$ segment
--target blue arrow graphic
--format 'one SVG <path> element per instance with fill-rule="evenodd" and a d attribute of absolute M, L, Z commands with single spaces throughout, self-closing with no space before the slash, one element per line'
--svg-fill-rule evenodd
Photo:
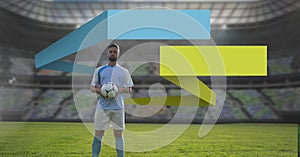
<path fill-rule="evenodd" d="M 150 39 L 154 40 L 161 39 L 171 40 L 184 39 L 210 39 L 210 10 L 107 10 L 92 20 L 76 30 L 75 30 L 35 55 L 35 64 L 36 68 L 55 70 L 67 72 L 77 72 L 81 73 L 92 74 L 95 68 L 82 65 L 74 64 L 70 62 L 61 61 L 62 58 L 107 40 L 123 39 L 124 40 L 143 40 Z"/>

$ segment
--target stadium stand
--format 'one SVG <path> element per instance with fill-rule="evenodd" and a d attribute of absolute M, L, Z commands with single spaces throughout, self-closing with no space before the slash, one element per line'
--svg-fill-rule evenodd
<path fill-rule="evenodd" d="M 33 109 L 29 115 L 28 119 L 30 120 L 39 119 L 50 119 L 55 117 L 56 112 L 58 112 L 64 104 L 67 98 L 68 100 L 72 95 L 70 94 L 72 94 L 70 90 L 58 90 L 48 89 L 50 90 L 46 90 L 39 98 L 38 103 L 33 106 Z"/>
<path fill-rule="evenodd" d="M 299 106 L 300 98 L 300 89 L 298 88 L 285 88 L 283 89 L 271 89 L 273 90 L 267 89 L 263 90 L 262 92 L 271 99 L 272 103 L 274 103 L 274 108 L 275 106 L 276 110 L 283 111 L 300 111 L 300 104 Z"/>
<path fill-rule="evenodd" d="M 232 120 L 245 120 L 250 118 L 248 117 L 247 116 L 241 108 L 242 107 L 238 104 L 227 95 L 225 100 L 222 112 L 220 116 L 221 119 Z"/>
<path fill-rule="evenodd" d="M 77 112 L 76 106 L 74 102 L 70 101 L 61 109 L 61 110 L 57 115 L 57 116 L 53 118 L 56 120 L 61 120 L 70 121 L 79 120 L 80 118 Z"/>
<path fill-rule="evenodd" d="M 10 58 L 11 65 L 10 72 L 11 74 L 18 75 L 33 75 L 34 73 L 34 61 L 33 59 L 21 58 Z"/>
<path fill-rule="evenodd" d="M 251 118 L 258 119 L 272 119 L 276 118 L 276 117 L 268 107 L 263 102 L 260 97 L 260 95 L 257 91 L 253 90 L 232 90 L 228 92 L 235 98 L 239 99 L 246 111 L 247 112 L 250 114 Z"/>
<path fill-rule="evenodd" d="M 291 67 L 293 58 L 291 55 L 290 57 L 282 58 L 272 59 L 268 60 L 268 70 L 270 71 L 268 71 L 270 75 L 279 74 L 285 74 L 297 72 L 296 70 L 293 70 L 292 65 Z"/>
<path fill-rule="evenodd" d="M 80 118 L 90 122 L 93 118 L 93 113 L 95 106 L 95 99 L 87 89 L 76 92 L 74 96 L 80 101 L 76 103 L 76 108 L 72 95 L 72 91 L 67 89 L 63 90 L 59 90 L 34 88 L 11 88 L 3 87 L 1 90 L 1 119 L 41 120 L 47 120 L 51 119 L 56 120 L 78 121 Z M 250 90 L 229 90 L 226 99 L 220 118 L 220 120 L 229 121 L 256 119 L 257 120 L 278 120 L 280 117 L 279 111 L 299 111 L 300 109 L 298 104 L 299 100 L 299 88 L 267 89 L 260 90 L 255 88 Z M 33 61 L 32 59 L 9 56 L 9 62 L 5 66 L 10 68 L 9 73 L 18 77 L 14 80 L 19 80 L 18 76 L 34 75 L 49 76 L 49 73 L 41 73 L 42 70 L 36 71 L 33 70 Z M 137 113 L 142 114 L 143 111 L 152 113 L 151 112 L 157 113 L 148 118 L 153 121 L 160 119 L 164 119 L 166 122 L 172 118 L 176 113 L 178 107 L 171 106 L 162 108 L 155 106 L 148 106 L 142 110 L 133 105 L 129 105 L 125 108 L 130 111 L 127 113 Z M 152 64 L 144 64 L 135 71 L 134 76 L 152 75 L 154 74 L 152 69 L 156 69 L 158 65 Z M 145 85 L 137 88 L 135 93 L 131 94 L 135 97 L 145 97 L 149 96 L 147 87 L 149 83 L 146 79 L 143 84 Z M 200 107 L 195 118 L 196 119 L 203 119 L 207 108 L 203 107 Z M 167 90 L 169 95 L 179 95 L 181 91 L 173 88 Z M 130 114 L 126 114 L 127 119 L 133 121 L 142 119 Z M 50 71 L 51 75 L 64 77 L 61 72 L 57 73 Z M 189 109 L 188 107 L 184 109 L 186 114 L 189 114 Z M 13 97 L 14 94 L 23 95 L 20 97 Z M 6 55 L 1 55 L 2 60 L 2 56 L 7 57 Z M 19 114 L 10 114 L 13 112 Z M 17 67 L 22 64 L 21 68 Z M 293 73 L 293 71 L 289 71 L 289 73 Z M 269 101 L 271 105 L 267 105 Z M 79 115 L 76 111 L 80 111 Z M 7 80 L 8 85 L 10 80 Z M 4 116 L 9 114 L 9 117 Z"/>
<path fill-rule="evenodd" d="M 38 89 L 31 89 L 17 88 L 13 88 L 1 87 L 0 90 L 0 111 L 1 115 L 0 119 L 5 120 L 23 120 L 27 113 L 31 108 L 31 103 L 33 103 L 33 100 L 37 98 L 39 94 L 40 90 Z"/>

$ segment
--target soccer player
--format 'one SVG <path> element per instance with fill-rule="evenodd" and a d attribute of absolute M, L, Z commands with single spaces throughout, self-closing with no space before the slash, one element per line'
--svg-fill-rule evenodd
<path fill-rule="evenodd" d="M 124 141 L 123 136 L 121 131 L 125 129 L 124 106 L 124 97 L 123 93 L 127 93 L 131 92 L 133 85 L 134 85 L 128 70 L 117 64 L 117 62 L 120 52 L 120 47 L 116 44 L 112 44 L 108 46 L 108 57 L 109 61 L 106 65 L 96 68 L 91 84 L 90 89 L 91 91 L 100 95 L 98 101 L 95 113 L 94 121 L 94 125 L 95 133 L 92 145 L 92 157 L 98 157 L 100 153 L 102 145 L 102 138 L 106 129 L 107 129 L 109 124 L 113 128 L 116 145 L 116 150 L 118 157 L 124 157 Z M 111 99 L 105 99 L 101 93 L 100 89 L 103 84 L 108 82 L 112 82 L 118 86 L 118 92 L 116 97 Z"/>

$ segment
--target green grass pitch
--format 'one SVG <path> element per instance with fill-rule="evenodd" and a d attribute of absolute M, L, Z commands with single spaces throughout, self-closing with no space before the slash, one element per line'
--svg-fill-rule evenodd
<path fill-rule="evenodd" d="M 291 124 L 220 124 L 215 126 L 211 132 L 205 138 L 199 138 L 198 135 L 200 125 L 191 125 L 185 133 L 169 145 L 153 151 L 140 153 L 126 152 L 126 156 L 140 157 L 144 156 L 151 157 L 161 156 L 163 157 L 167 156 L 174 157 L 178 156 L 191 157 L 205 156 L 209 157 L 214 156 L 235 156 L 239 157 L 248 156 L 259 156 L 263 157 L 272 156 L 291 156 L 296 157 L 298 152 L 298 126 Z M 0 122 L 0 156 L 34 156 L 38 157 L 47 156 L 55 156 L 59 157 L 70 156 L 87 157 L 91 156 L 91 151 L 92 135 L 85 127 L 82 123 L 67 123 L 45 122 Z M 145 131 L 160 127 L 164 124 L 126 124 L 126 129 L 134 131 Z M 103 157 L 112 156 L 116 156 L 115 150 L 104 144 L 101 154 Z"/>

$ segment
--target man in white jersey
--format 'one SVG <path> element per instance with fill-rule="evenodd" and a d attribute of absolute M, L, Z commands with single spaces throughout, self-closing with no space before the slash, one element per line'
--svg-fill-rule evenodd
<path fill-rule="evenodd" d="M 119 56 L 120 50 L 118 44 L 112 44 L 108 46 L 108 57 L 109 61 L 106 65 L 99 67 L 96 69 L 92 80 L 90 89 L 91 91 L 100 95 L 98 101 L 95 113 L 94 122 L 95 136 L 92 145 L 92 157 L 98 157 L 100 153 L 102 145 L 102 139 L 104 132 L 108 127 L 109 123 L 113 129 L 116 142 L 116 150 L 118 157 L 124 157 L 124 141 L 123 136 L 121 131 L 125 129 L 124 104 L 124 97 L 123 93 L 130 93 L 133 86 L 133 82 L 129 73 L 128 70 L 117 64 L 117 60 Z M 100 90 L 101 86 L 108 82 L 112 82 L 118 86 L 118 93 L 116 97 L 111 99 L 107 99 L 103 97 Z"/>

